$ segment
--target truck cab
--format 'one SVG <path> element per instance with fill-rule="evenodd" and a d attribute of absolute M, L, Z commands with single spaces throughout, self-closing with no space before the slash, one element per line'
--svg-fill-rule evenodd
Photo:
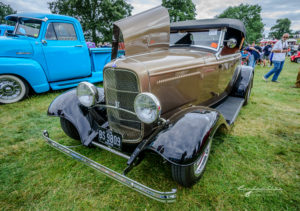
<path fill-rule="evenodd" d="M 0 37 L 0 103 L 13 103 L 21 100 L 27 96 L 30 87 L 36 93 L 45 92 L 51 90 L 63 89 L 73 87 L 83 81 L 88 81 L 92 83 L 103 81 L 102 72 L 103 66 L 110 61 L 110 55 L 111 49 L 89 49 L 86 43 L 82 29 L 78 20 L 72 17 L 52 14 L 21 13 L 7 16 L 6 20 L 12 21 L 16 23 L 14 32 L 8 37 Z"/>

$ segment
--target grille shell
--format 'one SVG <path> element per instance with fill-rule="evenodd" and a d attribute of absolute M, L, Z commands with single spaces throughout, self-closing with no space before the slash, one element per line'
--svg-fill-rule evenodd
<path fill-rule="evenodd" d="M 134 112 L 134 100 L 136 96 L 140 93 L 139 81 L 137 76 L 134 72 L 124 69 L 108 68 L 104 70 L 104 85 L 106 101 L 106 104 L 115 108 L 107 107 L 107 113 L 109 125 L 111 130 L 123 136 L 123 142 L 128 143 L 137 143 L 141 141 L 143 136 L 143 125 L 141 121 L 137 117 L 137 116 L 122 110 L 117 109 L 120 108 L 133 112 Z"/>

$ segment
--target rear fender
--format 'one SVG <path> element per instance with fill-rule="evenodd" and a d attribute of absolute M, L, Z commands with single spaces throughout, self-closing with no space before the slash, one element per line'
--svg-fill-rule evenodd
<path fill-rule="evenodd" d="M 248 66 L 242 66 L 240 73 L 232 90 L 231 96 L 241 97 L 245 97 L 247 90 L 248 87 L 252 80 L 254 76 L 254 70 L 252 67 Z"/>
<path fill-rule="evenodd" d="M 17 58 L 13 58 L 4 57 L 0 58 L 0 75 L 6 74 L 18 76 L 26 80 L 36 93 L 40 93 L 48 91 L 50 88 L 45 74 L 42 68 L 39 63 L 31 59 Z"/>
<path fill-rule="evenodd" d="M 193 163 L 200 155 L 203 151 L 208 143 L 210 138 L 212 138 L 217 129 L 223 124 L 227 127 L 228 126 L 222 115 L 216 110 L 205 107 L 202 107 L 192 107 L 181 112 L 170 118 L 171 123 L 169 127 L 157 135 L 147 148 L 155 152 L 167 160 L 171 163 L 178 165 L 189 165 Z"/>
<path fill-rule="evenodd" d="M 54 100 L 50 105 L 48 109 L 48 116 L 56 116 L 64 118 L 71 122 L 77 130 L 81 141 L 83 145 L 88 146 L 91 142 L 98 134 L 97 129 L 97 123 L 94 121 L 95 119 L 90 111 L 90 109 L 82 105 L 79 101 L 76 94 L 76 89 L 72 89 L 62 94 L 56 98 Z M 100 101 L 104 101 L 104 92 L 103 88 L 97 88 L 100 97 Z"/>

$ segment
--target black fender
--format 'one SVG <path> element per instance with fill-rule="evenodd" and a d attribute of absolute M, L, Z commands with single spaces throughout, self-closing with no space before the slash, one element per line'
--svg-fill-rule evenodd
<path fill-rule="evenodd" d="M 155 152 L 171 163 L 178 165 L 189 165 L 196 161 L 205 148 L 208 143 L 210 138 L 212 138 L 217 129 L 223 124 L 227 127 L 229 127 L 221 114 L 217 111 L 213 109 L 206 107 L 202 107 L 198 106 L 196 107 L 192 107 L 178 114 L 174 117 L 170 117 L 171 122 L 173 118 L 173 121 L 168 128 L 160 132 L 149 145 L 149 146 L 146 148 Z"/>
<path fill-rule="evenodd" d="M 246 94 L 247 90 L 248 87 L 251 82 L 252 84 L 252 80 L 254 76 L 254 70 L 252 67 L 248 66 L 242 66 L 241 69 L 240 73 L 236 81 L 236 82 L 233 87 L 231 94 L 233 96 L 244 98 Z"/>
<path fill-rule="evenodd" d="M 50 116 L 55 116 L 64 118 L 71 122 L 77 130 L 81 141 L 83 145 L 88 146 L 91 142 L 98 134 L 94 116 L 93 115 L 90 108 L 83 106 L 79 101 L 76 94 L 76 89 L 72 89 L 55 98 L 49 106 L 47 114 Z M 104 101 L 104 92 L 103 88 L 97 88 L 99 95 L 99 102 Z"/>

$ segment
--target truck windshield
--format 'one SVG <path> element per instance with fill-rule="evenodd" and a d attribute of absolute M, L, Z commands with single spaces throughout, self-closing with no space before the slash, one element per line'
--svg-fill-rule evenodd
<path fill-rule="evenodd" d="M 217 29 L 209 29 L 211 30 L 195 31 L 181 31 L 172 33 L 171 31 L 170 36 L 170 46 L 188 46 L 195 47 L 208 48 L 213 50 L 217 50 L 218 49 L 219 41 L 221 33 L 221 30 Z"/>
<path fill-rule="evenodd" d="M 17 28 L 15 34 L 18 35 L 22 35 L 37 38 L 39 35 L 40 30 L 41 26 L 41 21 L 37 20 L 29 19 L 19 19 L 19 24 L 17 24 Z"/>

